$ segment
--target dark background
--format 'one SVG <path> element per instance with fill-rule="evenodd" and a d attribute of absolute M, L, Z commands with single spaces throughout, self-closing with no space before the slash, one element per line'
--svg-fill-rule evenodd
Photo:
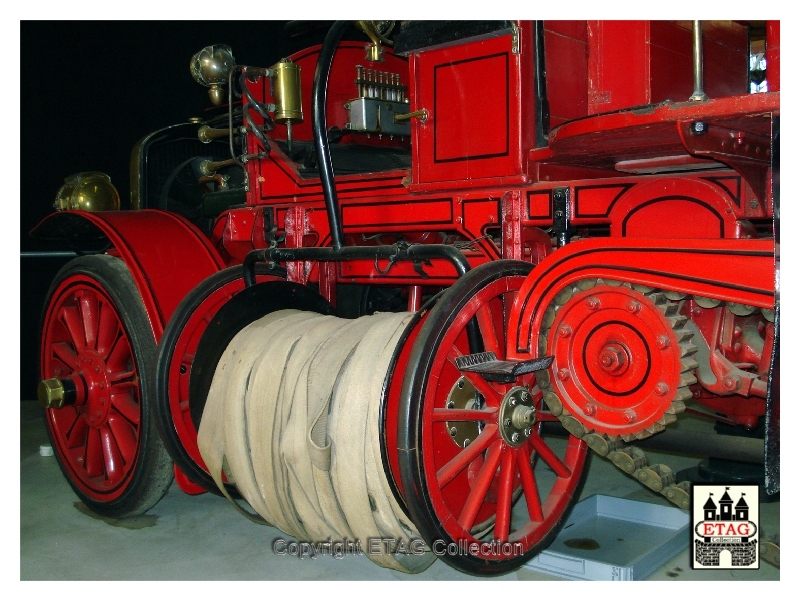
<path fill-rule="evenodd" d="M 286 21 L 213 21 L 209 22 L 163 21 L 60 21 L 56 22 L 22 21 L 20 25 L 21 76 L 20 103 L 21 164 L 20 169 L 20 278 L 21 399 L 35 399 L 38 376 L 38 351 L 39 323 L 47 290 L 58 269 L 70 259 L 36 257 L 24 254 L 57 249 L 33 238 L 28 233 L 38 222 L 53 211 L 53 200 L 65 177 L 83 171 L 101 171 L 109 175 L 120 194 L 124 208 L 129 205 L 129 154 L 137 141 L 151 131 L 198 116 L 210 106 L 207 89 L 193 81 L 188 66 L 193 55 L 208 44 L 229 44 L 238 64 L 268 67 L 294 52 L 323 41 L 328 26 L 308 21 L 309 33 L 291 36 L 285 30 Z M 353 28 L 346 38 L 367 40 Z"/>

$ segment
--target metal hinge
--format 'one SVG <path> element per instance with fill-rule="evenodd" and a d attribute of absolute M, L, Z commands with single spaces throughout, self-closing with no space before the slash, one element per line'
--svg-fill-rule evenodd
<path fill-rule="evenodd" d="M 520 54 L 519 35 L 519 28 L 516 23 L 512 21 L 511 23 L 512 33 L 512 49 L 511 47 L 512 54 Z"/>

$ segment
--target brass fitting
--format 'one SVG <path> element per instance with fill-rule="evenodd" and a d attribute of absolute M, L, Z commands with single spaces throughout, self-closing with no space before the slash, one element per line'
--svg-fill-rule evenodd
<path fill-rule="evenodd" d="M 51 378 L 40 382 L 37 387 L 37 392 L 39 403 L 45 408 L 60 409 L 65 403 L 65 389 L 61 379 L 57 378 Z"/>

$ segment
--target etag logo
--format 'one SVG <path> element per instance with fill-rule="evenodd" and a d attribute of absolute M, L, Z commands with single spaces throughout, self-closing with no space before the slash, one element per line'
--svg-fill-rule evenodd
<path fill-rule="evenodd" d="M 733 485 L 727 486 L 705 485 L 694 485 L 693 490 L 693 569 L 759 569 L 758 513 L 759 490 L 757 485 Z"/>

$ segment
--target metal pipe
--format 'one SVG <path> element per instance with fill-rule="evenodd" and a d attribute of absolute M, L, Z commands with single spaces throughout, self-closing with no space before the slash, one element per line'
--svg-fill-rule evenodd
<path fill-rule="evenodd" d="M 250 251 L 243 262 L 245 285 L 249 287 L 255 284 L 255 263 L 260 262 L 316 261 L 332 261 L 388 259 L 394 262 L 401 261 L 421 261 L 435 259 L 446 259 L 455 267 L 459 277 L 465 274 L 471 267 L 462 252 L 452 246 L 439 244 L 423 244 L 409 245 L 400 243 L 386 246 L 349 246 L 337 248 L 329 247 L 273 248 Z"/>
<path fill-rule="evenodd" d="M 702 22 L 698 20 L 694 20 L 692 25 L 693 39 L 693 61 L 694 83 L 694 92 L 688 101 L 704 101 L 708 100 L 708 96 L 704 93 L 703 86 L 703 51 L 702 28 Z"/>
<path fill-rule="evenodd" d="M 80 255 L 74 251 L 24 251 L 19 253 L 21 258 L 73 258 Z"/>
<path fill-rule="evenodd" d="M 421 305 L 422 295 L 422 285 L 413 285 L 409 286 L 408 307 L 408 312 L 416 312 L 420 309 Z"/>

